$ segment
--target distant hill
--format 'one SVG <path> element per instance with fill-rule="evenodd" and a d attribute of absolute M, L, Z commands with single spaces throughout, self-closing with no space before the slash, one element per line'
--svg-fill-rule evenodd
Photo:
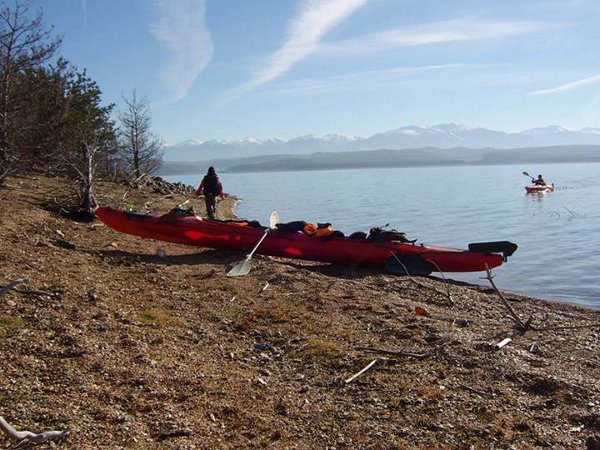
<path fill-rule="evenodd" d="M 562 145 L 560 146 L 501 149 L 481 148 L 477 149 L 461 148 L 444 149 L 429 147 L 416 149 L 394 150 L 385 149 L 366 151 L 321 152 L 303 155 L 294 154 L 266 155 L 242 158 L 214 159 L 206 161 L 186 162 L 165 161 L 159 173 L 161 175 L 197 174 L 206 171 L 207 166 L 214 165 L 221 172 L 291 171 L 360 168 L 408 167 L 423 166 L 523 164 L 594 162 L 600 162 L 600 145 Z"/>
<path fill-rule="evenodd" d="M 557 126 L 551 126 L 526 130 L 515 133 L 510 133 L 482 128 L 476 128 L 453 124 L 442 124 L 431 127 L 408 126 L 375 134 L 369 137 L 355 137 L 336 135 L 328 135 L 321 137 L 308 135 L 289 140 L 273 139 L 262 140 L 250 138 L 237 141 L 188 141 L 164 147 L 164 161 L 201 161 L 249 157 L 261 155 L 306 155 L 318 152 L 366 151 L 380 149 L 394 150 L 428 148 L 448 149 L 457 148 L 479 149 L 484 148 L 507 149 L 575 145 L 600 145 L 600 129 L 586 128 L 579 130 L 570 130 Z"/>

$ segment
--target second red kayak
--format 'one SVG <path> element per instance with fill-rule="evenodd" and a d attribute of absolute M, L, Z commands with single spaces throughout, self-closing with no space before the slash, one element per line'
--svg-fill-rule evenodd
<path fill-rule="evenodd" d="M 553 192 L 554 190 L 554 184 L 550 185 L 533 185 L 525 186 L 525 189 L 527 193 L 540 193 Z"/>

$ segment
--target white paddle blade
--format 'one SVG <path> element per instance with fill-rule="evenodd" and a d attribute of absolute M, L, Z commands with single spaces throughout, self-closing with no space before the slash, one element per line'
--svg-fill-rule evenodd
<path fill-rule="evenodd" d="M 276 224 L 279 223 L 280 223 L 280 219 L 279 214 L 277 211 L 272 211 L 271 216 L 270 214 L 269 224 L 270 228 L 275 228 Z"/>
<path fill-rule="evenodd" d="M 251 265 L 249 260 L 248 259 L 244 259 L 244 260 L 234 266 L 227 274 L 228 277 L 232 277 L 243 276 L 247 275 L 250 271 L 251 269 Z"/>

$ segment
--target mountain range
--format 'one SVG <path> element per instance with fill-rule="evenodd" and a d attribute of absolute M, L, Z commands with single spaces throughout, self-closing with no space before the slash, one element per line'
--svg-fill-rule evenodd
<path fill-rule="evenodd" d="M 431 127 L 415 126 L 408 126 L 375 134 L 369 137 L 330 135 L 319 137 L 307 135 L 288 140 L 274 139 L 263 140 L 250 138 L 237 141 L 213 140 L 203 141 L 189 140 L 177 144 L 165 146 L 163 159 L 168 162 L 182 161 L 203 161 L 256 156 L 285 154 L 290 155 L 304 155 L 319 152 L 337 152 L 375 150 L 383 149 L 390 150 L 413 149 L 430 147 L 442 149 L 459 148 L 482 148 L 511 149 L 568 145 L 600 145 L 600 128 L 584 128 L 580 130 L 570 130 L 557 126 L 535 128 L 513 133 L 481 128 L 476 128 L 453 124 L 440 124 Z"/>
<path fill-rule="evenodd" d="M 286 141 L 277 139 L 260 140 L 248 139 L 237 141 L 188 141 L 165 147 L 162 167 L 158 171 L 159 175 L 201 174 L 211 165 L 223 172 L 285 171 L 419 166 L 462 165 L 484 165 L 507 164 L 600 162 L 600 129 L 587 128 L 575 131 L 556 126 L 531 129 L 516 133 L 510 133 L 480 128 L 473 128 L 452 124 L 443 124 L 430 127 L 411 126 L 376 134 L 368 138 L 328 135 L 321 138 L 309 135 Z"/>

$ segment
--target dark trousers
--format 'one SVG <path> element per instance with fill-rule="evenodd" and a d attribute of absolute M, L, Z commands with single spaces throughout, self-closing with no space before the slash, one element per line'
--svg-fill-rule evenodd
<path fill-rule="evenodd" d="M 205 200 L 207 215 L 209 219 L 214 219 L 216 216 L 216 195 L 209 194 L 205 194 Z"/>

